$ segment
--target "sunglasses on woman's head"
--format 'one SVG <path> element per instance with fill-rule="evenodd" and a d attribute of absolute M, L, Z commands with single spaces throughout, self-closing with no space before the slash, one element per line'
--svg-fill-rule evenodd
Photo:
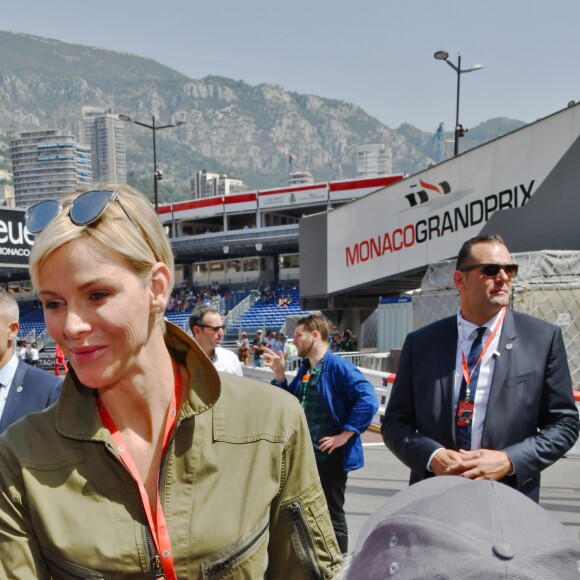
<path fill-rule="evenodd" d="M 69 217 L 74 224 L 80 226 L 90 225 L 99 219 L 113 201 L 118 201 L 121 208 L 127 217 L 138 231 L 142 233 L 122 205 L 116 192 L 107 190 L 92 190 L 80 194 L 73 201 L 44 200 L 28 208 L 25 215 L 25 221 L 26 227 L 30 233 L 37 234 L 43 231 L 49 224 L 65 207 L 69 206 Z"/>

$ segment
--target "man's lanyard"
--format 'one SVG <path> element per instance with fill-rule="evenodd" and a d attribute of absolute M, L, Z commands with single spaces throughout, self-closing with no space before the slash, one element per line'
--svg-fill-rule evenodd
<path fill-rule="evenodd" d="M 466 383 L 466 400 L 469 400 L 470 396 L 470 391 L 469 387 L 474 371 L 480 363 L 490 344 L 492 342 L 501 326 L 506 314 L 506 308 L 503 306 L 502 312 L 497 322 L 483 348 L 478 358 L 472 368 L 470 373 L 464 351 L 462 338 L 460 334 L 463 377 Z"/>
<path fill-rule="evenodd" d="M 324 363 L 324 356 L 315 366 L 310 368 L 302 377 L 302 395 L 301 404 L 303 408 L 305 408 L 308 391 L 311 384 L 316 385 L 318 384 L 319 377 L 322 371 L 322 367 Z"/>
<path fill-rule="evenodd" d="M 306 400 L 308 389 L 309 384 L 312 374 L 312 370 L 311 368 L 308 372 L 303 375 L 302 380 L 302 393 L 301 404 L 303 408 L 305 408 Z"/>
<path fill-rule="evenodd" d="M 97 397 L 97 410 L 104 425 L 110 432 L 121 459 L 136 480 L 153 539 L 159 555 L 164 575 L 167 580 L 178 580 L 175 572 L 166 520 L 163 511 L 159 493 L 159 472 L 157 476 L 156 513 L 153 513 L 147 492 L 135 463 L 121 433 L 99 397 Z M 162 456 L 165 453 L 177 420 L 177 406 L 181 400 L 182 386 L 181 374 L 177 365 L 172 359 L 175 380 L 175 384 L 169 406 L 162 447 Z"/>

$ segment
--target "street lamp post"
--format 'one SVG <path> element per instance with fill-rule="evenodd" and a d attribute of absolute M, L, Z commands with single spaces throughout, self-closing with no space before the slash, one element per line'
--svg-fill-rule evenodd
<path fill-rule="evenodd" d="M 462 131 L 459 121 L 460 90 L 460 80 L 461 74 L 471 72 L 482 69 L 484 65 L 477 64 L 468 69 L 461 69 L 461 56 L 459 53 L 457 66 L 448 60 L 449 53 L 445 51 L 437 51 L 434 55 L 435 59 L 444 61 L 457 73 L 457 85 L 456 108 L 455 136 L 454 139 L 454 156 L 458 156 L 460 131 Z"/>
<path fill-rule="evenodd" d="M 155 115 L 153 115 L 151 124 L 144 123 L 133 119 L 127 115 L 123 114 L 119 114 L 119 119 L 126 122 L 131 122 L 135 124 L 149 129 L 152 131 L 153 141 L 153 158 L 154 170 L 153 174 L 154 184 L 154 207 L 157 214 L 158 208 L 158 181 L 162 179 L 162 173 L 157 168 L 156 137 L 156 132 L 159 130 L 176 127 L 185 123 L 184 120 L 174 124 L 156 125 Z"/>

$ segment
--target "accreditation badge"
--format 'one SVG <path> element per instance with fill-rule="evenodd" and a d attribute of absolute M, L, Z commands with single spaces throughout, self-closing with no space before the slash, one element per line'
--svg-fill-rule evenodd
<path fill-rule="evenodd" d="M 458 401 L 456 420 L 456 427 L 465 427 L 471 425 L 472 420 L 474 411 L 474 401 L 466 399 Z"/>

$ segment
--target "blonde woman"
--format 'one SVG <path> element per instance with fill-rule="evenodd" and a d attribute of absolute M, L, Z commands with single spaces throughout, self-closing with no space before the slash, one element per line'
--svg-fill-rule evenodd
<path fill-rule="evenodd" d="M 0 577 L 25 578 L 258 578 L 329 578 L 338 567 L 340 558 L 316 471 L 307 428 L 300 405 L 283 393 L 233 375 L 219 374 L 189 335 L 163 320 L 173 283 L 173 256 L 163 229 L 147 198 L 126 186 L 105 186 L 101 189 L 74 194 L 65 201 L 43 201 L 27 210 L 27 228 L 37 235 L 30 262 L 31 278 L 43 305 L 48 332 L 62 347 L 71 367 L 56 405 L 11 427 L 0 440 Z"/>

